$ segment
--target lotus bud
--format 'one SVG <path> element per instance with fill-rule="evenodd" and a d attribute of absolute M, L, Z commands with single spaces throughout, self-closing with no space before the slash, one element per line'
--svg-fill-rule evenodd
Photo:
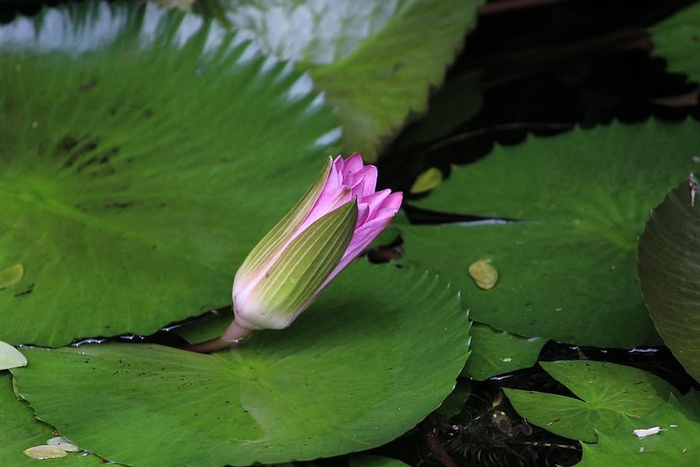
<path fill-rule="evenodd" d="M 360 154 L 354 154 L 345 160 L 341 157 L 331 158 L 317 180 L 284 218 L 253 248 L 236 273 L 233 285 L 233 308 L 235 319 L 219 339 L 190 346 L 190 350 L 207 352 L 228 346 L 239 341 L 253 330 L 286 328 L 306 309 L 320 292 L 372 242 L 391 221 L 401 205 L 403 194 L 389 190 L 376 191 L 377 169 L 371 165 L 364 165 Z"/>

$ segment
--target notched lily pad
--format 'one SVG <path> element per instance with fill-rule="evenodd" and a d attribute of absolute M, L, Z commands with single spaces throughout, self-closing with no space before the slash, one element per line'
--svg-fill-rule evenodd
<path fill-rule="evenodd" d="M 698 419 L 700 414 L 693 405 L 692 399 L 697 399 L 699 393 L 693 389 L 690 393 L 678 398 L 671 396 L 668 402 L 647 415 L 635 417 L 623 413 L 619 425 L 613 430 L 599 431 L 598 442 L 593 444 L 582 443 L 583 457 L 578 467 L 615 467 L 623 465 L 637 465 L 647 467 L 660 467 L 694 465 L 700 453 L 700 423 Z M 657 434 L 640 438 L 633 433 L 641 427 L 659 427 Z"/>
<path fill-rule="evenodd" d="M 379 267 L 362 261 L 342 273 L 288 329 L 253 333 L 240 347 L 208 356 L 155 345 L 109 344 L 51 349 L 28 349 L 31 366 L 14 370 L 19 393 L 30 402 L 39 418 L 46 421 L 84 449 L 120 463 L 139 465 L 249 465 L 255 462 L 272 463 L 319 458 L 366 450 L 400 436 L 437 408 L 452 389 L 468 354 L 469 324 L 456 293 L 436 277 L 387 266 Z M 220 333 L 228 323 L 212 320 L 202 325 L 208 329 L 198 334 Z"/>
<path fill-rule="evenodd" d="M 664 404 L 672 394 L 677 394 L 676 390 L 666 381 L 654 375 L 635 368 L 611 363 L 591 361 L 561 361 L 559 362 L 541 362 L 541 366 L 553 377 L 572 391 L 577 398 L 545 393 L 512 389 L 505 389 L 506 395 L 520 415 L 527 419 L 531 423 L 559 435 L 592 443 L 597 441 L 596 432 L 613 430 L 620 422 L 623 416 L 638 417 L 645 416 Z"/>

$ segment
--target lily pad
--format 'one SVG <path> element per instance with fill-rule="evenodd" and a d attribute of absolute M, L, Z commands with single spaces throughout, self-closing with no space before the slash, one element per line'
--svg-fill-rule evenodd
<path fill-rule="evenodd" d="M 26 349 L 30 364 L 26 369 L 14 369 L 20 394 L 30 402 L 38 418 L 52 424 L 78 445 L 117 462 L 133 465 L 248 465 L 254 462 L 271 463 L 327 457 L 367 449 L 387 442 L 404 433 L 437 407 L 450 392 L 466 359 L 469 323 L 456 294 L 435 277 L 361 262 L 351 266 L 285 331 L 258 331 L 239 347 L 208 356 L 155 345 L 115 344 L 56 349 Z"/>
<path fill-rule="evenodd" d="M 693 412 L 691 406 L 686 401 L 690 398 L 697 398 L 697 390 L 678 399 L 672 396 L 670 401 L 648 415 L 637 418 L 623 414 L 619 424 L 613 431 L 598 432 L 598 443 L 593 445 L 583 444 L 583 458 L 577 467 L 617 467 L 621 465 L 633 465 L 643 467 L 658 467 L 694 465 L 700 457 L 700 412 Z M 634 435 L 634 430 L 650 428 L 655 427 L 661 431 L 657 434 L 641 438 Z"/>
<path fill-rule="evenodd" d="M 390 2 L 375 0 L 359 2 L 348 0 L 306 0 L 291 2 L 276 0 L 230 1 L 225 2 L 230 23 L 248 32 L 268 51 L 299 62 L 301 67 L 310 67 L 317 89 L 326 91 L 329 103 L 337 107 L 344 131 L 343 144 L 349 151 L 359 151 L 369 160 L 375 160 L 382 145 L 393 137 L 410 116 L 426 112 L 430 89 L 442 83 L 447 68 L 463 45 L 465 34 L 475 25 L 478 10 L 484 0 L 402 0 Z"/>
<path fill-rule="evenodd" d="M 429 112 L 403 130 L 392 149 L 396 151 L 401 151 L 413 146 L 430 144 L 453 131 L 477 115 L 482 106 L 481 72 L 471 70 L 459 75 L 448 77 L 443 85 L 432 94 L 429 100 Z M 418 191 L 411 190 L 412 194 Z"/>
<path fill-rule="evenodd" d="M 410 193 L 415 194 L 427 192 L 439 186 L 443 179 L 441 171 L 433 166 L 420 174 L 419 174 L 410 189 Z"/>
<path fill-rule="evenodd" d="M 623 414 L 633 417 L 640 417 L 646 415 L 666 403 L 670 395 L 676 393 L 674 388 L 663 379 L 638 369 L 617 364 L 591 361 L 562 361 L 558 362 L 541 362 L 540 365 L 552 376 L 571 390 L 578 399 L 552 394 L 512 389 L 504 389 L 506 395 L 518 413 L 531 423 L 559 435 L 588 442 L 597 442 L 596 432 L 613 430 L 620 422 Z"/>
<path fill-rule="evenodd" d="M 461 375 L 480 381 L 502 374 L 533 366 L 537 361 L 540 352 L 547 340 L 540 338 L 528 338 L 507 333 L 479 323 L 475 323 L 471 330 L 472 337 L 470 357 Z"/>
<path fill-rule="evenodd" d="M 638 259 L 639 278 L 643 296 L 655 325 L 665 343 L 690 374 L 700 381 L 700 196 L 696 200 L 697 182 L 693 176 L 690 180 L 682 183 L 670 193 L 662 203 L 652 211 L 639 242 Z"/>
<path fill-rule="evenodd" d="M 695 121 L 673 124 L 650 121 L 641 125 L 614 124 L 589 130 L 578 129 L 570 133 L 553 137 L 532 137 L 517 147 L 497 147 L 492 154 L 475 163 L 454 169 L 451 177 L 423 200 L 416 202 L 420 207 L 438 211 L 475 214 L 496 219 L 490 223 L 398 226 L 404 239 L 404 256 L 401 263 L 440 273 L 458 287 L 475 320 L 515 334 L 551 339 L 582 345 L 629 348 L 638 345 L 655 345 L 661 342 L 644 306 L 638 285 L 635 263 L 637 240 L 649 210 L 660 202 L 670 186 L 676 185 L 679 172 L 686 173 L 698 166 L 692 159 L 700 150 L 700 143 L 696 136 L 700 127 Z M 468 275 L 468 266 L 479 259 L 490 261 L 498 270 L 499 280 L 491 290 L 481 290 Z"/>
<path fill-rule="evenodd" d="M 700 81 L 700 64 L 697 59 L 700 52 L 700 43 L 698 39 L 700 32 L 700 4 L 691 4 L 691 5 L 649 29 L 654 47 L 653 52 L 666 59 L 668 70 L 672 72 L 683 73 L 696 82 Z"/>
<path fill-rule="evenodd" d="M 26 402 L 17 399 L 13 392 L 10 374 L 0 374 L 0 458 L 5 466 L 37 466 L 38 464 L 25 455 L 23 451 L 34 446 L 45 445 L 53 436 L 51 427 L 35 419 L 32 415 L 32 411 Z M 56 467 L 89 467 L 104 466 L 102 459 L 94 455 L 85 455 L 85 453 L 70 453 L 64 458 L 51 461 L 50 465 Z"/>
<path fill-rule="evenodd" d="M 260 54 L 255 45 L 191 14 L 165 10 L 152 5 L 90 3 L 46 10 L 35 19 L 20 18 L 0 28 L 0 79 L 6 92 L 0 93 L 0 185 L 4 205 L 0 219 L 0 265 L 23 264 L 26 273 L 19 283 L 0 291 L 0 340 L 56 346 L 81 337 L 126 333 L 149 334 L 161 326 L 230 303 L 230 280 L 248 251 L 302 195 L 340 134 L 322 99 L 312 94 L 311 80 L 294 72 L 291 66 Z"/>

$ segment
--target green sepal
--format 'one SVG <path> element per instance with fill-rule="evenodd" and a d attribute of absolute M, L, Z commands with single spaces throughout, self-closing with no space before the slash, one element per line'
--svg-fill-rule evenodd
<path fill-rule="evenodd" d="M 288 326 L 305 304 L 312 299 L 339 263 L 353 236 L 358 216 L 357 204 L 355 200 L 323 216 L 293 240 L 257 285 L 256 290 L 249 299 L 251 315 L 247 315 L 245 304 L 243 311 L 245 319 L 265 328 L 280 329 Z"/>
<path fill-rule="evenodd" d="M 317 179 L 307 192 L 294 206 L 263 238 L 250 252 L 238 270 L 237 277 L 246 277 L 254 274 L 279 251 L 282 246 L 287 241 L 306 218 L 312 209 L 325 184 L 332 165 L 332 159 L 330 156 L 328 162 Z"/>

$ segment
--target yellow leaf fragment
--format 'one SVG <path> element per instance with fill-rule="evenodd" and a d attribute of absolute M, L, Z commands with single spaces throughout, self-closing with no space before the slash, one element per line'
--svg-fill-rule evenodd
<path fill-rule="evenodd" d="M 24 454 L 31 458 L 36 459 L 53 459 L 65 457 L 67 456 L 67 452 L 59 446 L 45 445 L 41 445 L 37 446 L 34 446 L 24 450 Z"/>
<path fill-rule="evenodd" d="M 470 265 L 468 269 L 469 274 L 479 288 L 486 290 L 493 288 L 498 280 L 499 276 L 497 269 L 489 262 L 485 260 L 478 260 Z"/>
<path fill-rule="evenodd" d="M 418 177 L 417 177 L 410 190 L 411 193 L 415 194 L 427 192 L 439 186 L 443 180 L 442 173 L 439 169 L 432 167 L 421 173 Z"/>
<path fill-rule="evenodd" d="M 24 274 L 24 268 L 22 264 L 15 264 L 0 270 L 0 289 L 6 288 L 19 282 L 22 278 Z"/>
<path fill-rule="evenodd" d="M 16 348 L 9 344 L 2 341 L 0 341 L 0 370 L 4 370 L 13 368 L 22 367 L 27 365 L 27 360 L 25 356 L 19 352 Z"/>

